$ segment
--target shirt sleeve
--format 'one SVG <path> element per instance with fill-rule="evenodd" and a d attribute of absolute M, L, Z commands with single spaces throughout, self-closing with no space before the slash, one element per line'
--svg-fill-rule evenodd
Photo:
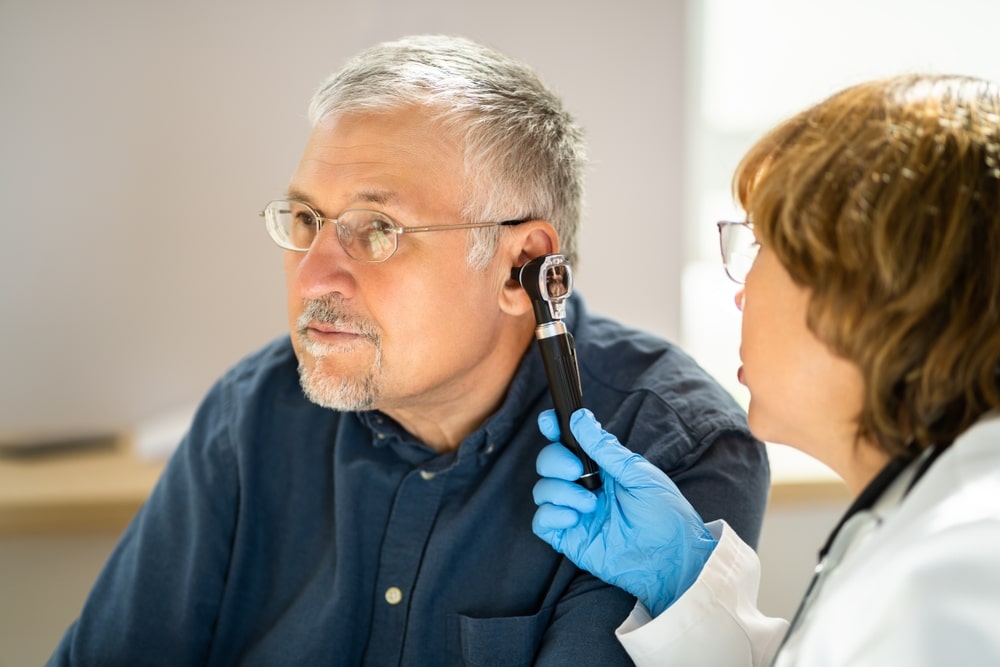
<path fill-rule="evenodd" d="M 206 660 L 229 559 L 237 484 L 236 470 L 224 420 L 220 418 L 218 397 L 210 394 L 180 446 L 175 452 L 150 497 L 127 528 L 89 594 L 79 619 L 68 629 L 48 665 L 164 665 L 203 664 Z"/>
<path fill-rule="evenodd" d="M 656 618 L 651 618 L 649 611 L 638 602 L 629 617 L 616 629 L 616 635 L 638 667 L 656 665 L 712 666 L 717 665 L 758 667 L 769 663 L 788 627 L 786 620 L 766 617 L 756 606 L 760 574 L 759 560 L 756 555 L 725 522 L 720 520 L 707 525 L 719 542 L 697 580 L 683 596 Z"/>

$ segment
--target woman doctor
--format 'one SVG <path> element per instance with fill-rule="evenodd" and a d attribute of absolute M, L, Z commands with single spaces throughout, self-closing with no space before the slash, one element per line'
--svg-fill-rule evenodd
<path fill-rule="evenodd" d="M 539 456 L 534 532 L 581 567 L 637 596 L 636 608 L 616 634 L 638 665 L 1000 665 L 1000 86 L 961 76 L 908 75 L 853 86 L 779 125 L 748 151 L 734 176 L 734 189 L 750 222 L 719 222 L 724 263 L 732 279 L 745 284 L 735 299 L 743 314 L 740 380 L 750 389 L 749 425 L 759 439 L 789 444 L 824 462 L 841 477 L 857 498 L 821 552 L 821 562 L 801 607 L 792 622 L 764 617 L 755 607 L 760 563 L 725 523 L 704 524 L 667 476 L 624 447 L 583 409 L 574 414 L 570 425 L 581 446 L 602 467 L 603 489 L 595 494 L 570 481 L 581 475 L 581 464 L 560 444 L 550 444 Z M 540 416 L 540 430 L 555 443 L 560 435 L 553 413 Z"/>

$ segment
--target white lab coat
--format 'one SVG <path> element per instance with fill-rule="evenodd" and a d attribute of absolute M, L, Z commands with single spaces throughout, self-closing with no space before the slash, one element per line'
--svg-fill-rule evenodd
<path fill-rule="evenodd" d="M 808 609 L 782 649 L 774 665 L 845 666 L 1000 665 L 1000 417 L 992 415 L 979 421 L 944 452 L 906 496 L 902 496 L 913 474 L 913 465 L 896 480 L 870 511 L 859 513 L 843 527 L 830 549 L 825 569 Z M 618 637 L 637 665 L 714 665 L 728 667 L 769 665 L 789 626 L 784 620 L 767 618 L 755 608 L 760 566 L 755 554 L 722 522 L 709 525 L 720 541 L 696 583 L 673 605 L 653 620 L 641 603 L 617 630 Z"/>

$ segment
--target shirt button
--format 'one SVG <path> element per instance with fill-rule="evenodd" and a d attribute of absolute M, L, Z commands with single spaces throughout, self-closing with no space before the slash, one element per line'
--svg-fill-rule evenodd
<path fill-rule="evenodd" d="M 398 587 L 393 586 L 386 589 L 385 594 L 385 600 L 391 605 L 396 605 L 401 602 L 403 597 L 402 592 Z"/>
<path fill-rule="evenodd" d="M 491 454 L 494 452 L 495 448 L 495 443 L 490 442 L 492 443 L 489 443 L 485 450 L 486 455 L 487 454 Z"/>
<path fill-rule="evenodd" d="M 435 472 L 425 470 L 421 470 L 420 475 L 424 481 L 429 481 L 435 478 L 436 474 Z"/>

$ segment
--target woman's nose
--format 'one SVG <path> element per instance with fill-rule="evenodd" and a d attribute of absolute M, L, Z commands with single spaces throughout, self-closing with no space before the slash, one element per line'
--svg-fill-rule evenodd
<path fill-rule="evenodd" d="M 745 298 L 745 287 L 741 287 L 736 293 L 734 299 L 736 307 L 742 312 L 744 304 Z"/>

